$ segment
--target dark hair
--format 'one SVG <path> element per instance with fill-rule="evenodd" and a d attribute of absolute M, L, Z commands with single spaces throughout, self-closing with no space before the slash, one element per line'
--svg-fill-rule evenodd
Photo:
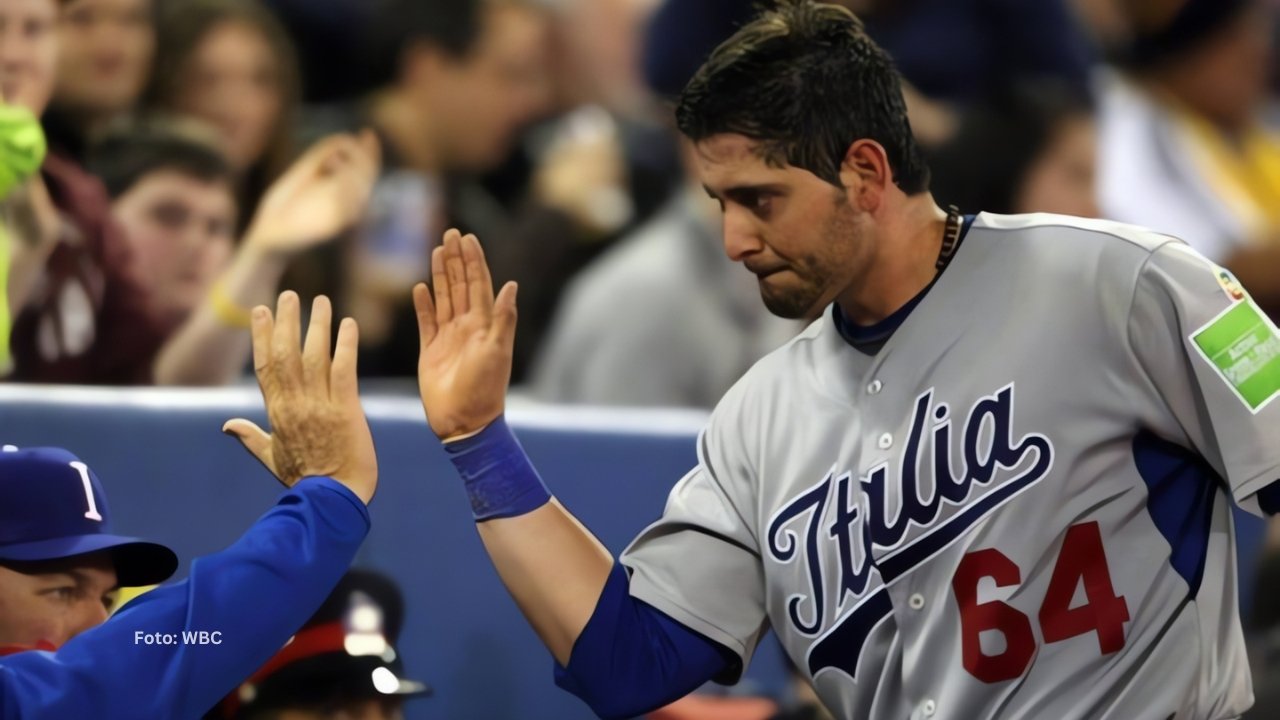
<path fill-rule="evenodd" d="M 782 0 L 776 9 L 766 11 L 718 47 L 685 88 L 677 110 L 678 128 L 694 142 L 719 133 L 737 133 L 759 141 L 765 161 L 777 165 L 788 164 L 808 170 L 833 185 L 840 186 L 839 170 L 849 146 L 858 139 L 869 138 L 884 146 L 898 186 L 909 195 L 924 192 L 928 185 L 929 172 L 910 128 L 899 75 L 888 55 L 869 38 L 860 20 L 845 8 L 806 0 Z"/>
<path fill-rule="evenodd" d="M 928 154 L 933 173 L 931 188 L 940 205 L 955 205 L 967 212 L 1014 213 L 1016 199 L 1030 169 L 1055 139 L 1067 120 L 1091 115 L 1093 106 L 1088 96 L 1066 84 L 1040 82 L 1034 85 L 1020 84 L 967 110 L 961 118 L 956 131 L 946 142 Z"/>
<path fill-rule="evenodd" d="M 284 172 L 295 156 L 293 132 L 300 99 L 300 79 L 295 50 L 287 32 L 273 13 L 257 0 L 182 0 L 165 4 L 157 23 L 157 45 L 152 78 L 144 97 L 144 105 L 150 110 L 172 113 L 179 112 L 177 104 L 187 78 L 193 54 L 211 31 L 224 23 L 236 23 L 254 29 L 265 38 L 276 60 L 282 100 L 282 109 L 263 158 L 250 169 L 241 189 L 242 212 L 245 218 L 250 216 L 258 200 L 272 182 Z"/>
<path fill-rule="evenodd" d="M 111 133 L 94 146 L 87 159 L 87 170 L 103 181 L 112 200 L 121 196 L 146 176 L 156 171 L 169 170 L 209 183 L 224 182 L 230 187 L 233 183 L 233 171 L 218 149 L 210 143 L 174 128 L 139 126 Z"/>
<path fill-rule="evenodd" d="M 483 0 L 389 0 L 388 6 L 381 15 L 384 40 L 389 40 L 388 48 L 396 54 L 402 53 L 411 43 L 420 42 L 436 47 L 455 57 L 467 56 L 473 48 L 481 32 Z"/>
<path fill-rule="evenodd" d="M 372 67 L 372 74 L 384 84 L 398 77 L 400 65 L 407 50 L 419 44 L 435 48 L 456 59 L 465 58 L 473 52 L 482 34 L 486 8 L 504 4 L 533 7 L 539 6 L 531 0 L 382 0 L 366 44 Z"/>
<path fill-rule="evenodd" d="M 1113 50 L 1114 59 L 1118 65 L 1131 71 L 1149 71 L 1178 58 L 1194 52 L 1253 5 L 1252 0 L 1185 0 L 1179 4 L 1142 2 L 1131 0 L 1120 4 L 1133 31 L 1125 44 Z"/>

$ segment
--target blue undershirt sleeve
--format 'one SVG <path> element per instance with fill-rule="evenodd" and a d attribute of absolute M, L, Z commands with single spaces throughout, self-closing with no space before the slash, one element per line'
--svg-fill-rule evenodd
<path fill-rule="evenodd" d="M 557 685 L 584 700 L 600 718 L 634 718 L 679 699 L 740 662 L 734 652 L 679 623 L 650 605 L 632 597 L 629 592 L 629 576 L 622 564 L 615 564 L 589 621 L 574 645 L 567 667 L 556 664 L 555 677 Z"/>

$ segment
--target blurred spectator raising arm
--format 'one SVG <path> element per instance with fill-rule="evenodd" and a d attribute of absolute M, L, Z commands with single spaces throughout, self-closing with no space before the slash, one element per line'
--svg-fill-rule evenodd
<path fill-rule="evenodd" d="M 378 140 L 369 130 L 359 136 L 339 135 L 326 138 L 311 148 L 268 190 L 235 257 L 210 290 L 206 299 L 165 345 L 156 360 L 155 379 L 161 385 L 223 384 L 235 378 L 244 366 L 248 349 L 248 309 L 273 297 L 289 260 L 307 249 L 344 233 L 364 214 L 379 166 Z"/>

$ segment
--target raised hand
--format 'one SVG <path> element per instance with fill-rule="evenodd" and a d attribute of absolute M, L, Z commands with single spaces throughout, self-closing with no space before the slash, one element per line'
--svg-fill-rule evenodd
<path fill-rule="evenodd" d="M 270 310 L 260 305 L 252 312 L 252 335 L 254 367 L 265 402 L 271 434 L 244 418 L 228 421 L 222 430 L 233 435 L 284 484 L 290 487 L 306 476 L 329 476 L 348 487 L 367 504 L 373 496 L 377 485 L 377 465 L 371 433 L 359 401 L 356 372 L 358 330 L 355 321 L 347 317 L 341 323 L 332 360 L 330 356 L 331 303 L 321 295 L 314 300 L 305 346 L 301 346 L 299 297 L 291 291 L 280 294 L 274 319 Z"/>
<path fill-rule="evenodd" d="M 431 429 L 444 441 L 477 432 L 502 414 L 511 371 L 516 321 L 516 284 L 507 282 L 495 299 L 490 274 L 479 241 L 472 235 L 463 236 L 456 230 L 449 230 L 431 256 L 434 293 L 423 283 L 414 287 L 413 294 L 420 335 L 418 374 L 421 397 Z"/>
<path fill-rule="evenodd" d="M 286 253 L 298 251 L 333 238 L 353 226 L 364 214 L 380 168 L 380 150 L 376 135 L 367 130 L 357 135 L 337 134 L 318 141 L 291 166 L 268 190 L 251 223 L 245 242 L 259 249 Z"/>

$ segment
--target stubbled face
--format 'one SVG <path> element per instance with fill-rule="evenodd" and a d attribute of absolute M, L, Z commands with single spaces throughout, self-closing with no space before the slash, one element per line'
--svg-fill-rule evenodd
<path fill-rule="evenodd" d="M 1014 213 L 1044 212 L 1097 218 L 1100 214 L 1096 199 L 1096 184 L 1097 144 L 1095 124 L 1090 116 L 1083 115 L 1063 121 L 1039 156 L 1028 169 L 1014 203 Z"/>
<path fill-rule="evenodd" d="M 3 0 L 0 4 L 0 92 L 5 102 L 25 107 L 37 115 L 42 114 L 48 104 L 54 88 L 58 56 L 58 43 L 56 29 L 58 7 L 55 0 Z"/>
<path fill-rule="evenodd" d="M 739 134 L 719 134 L 696 143 L 697 175 L 709 194 L 720 202 L 723 213 L 723 242 L 728 257 L 756 275 L 764 304 L 774 314 L 788 319 L 812 318 L 856 282 L 870 264 L 873 247 L 857 210 L 848 201 L 847 194 L 808 171 L 791 166 L 771 167 L 755 153 L 756 142 Z"/>
<path fill-rule="evenodd" d="M 280 66 L 269 42 L 258 30 L 241 22 L 228 21 L 213 27 L 200 41 L 188 60 L 184 73 L 183 93 L 177 100 L 177 109 L 211 123 L 220 132 L 226 157 L 237 170 L 244 171 L 259 162 L 266 152 L 284 111 L 284 89 Z"/>
<path fill-rule="evenodd" d="M 11 564 L 13 568 L 21 567 L 21 571 L 0 565 L 0 645 L 31 646 L 44 642 L 60 647 L 73 637 L 104 622 L 115 602 L 117 584 L 116 573 L 109 552 L 101 552 L 67 559 L 22 566 Z"/>
<path fill-rule="evenodd" d="M 56 97 L 60 104 L 96 113 L 114 114 L 127 111 L 137 102 L 148 78 L 155 47 L 151 0 L 76 0 L 66 5 L 59 23 L 59 53 Z"/>
<path fill-rule="evenodd" d="M 451 167 L 471 171 L 483 171 L 501 162 L 509 153 L 519 131 L 547 109 L 550 98 L 547 70 L 548 20 L 538 11 L 517 5 L 499 5 L 486 8 L 482 31 L 472 51 L 461 59 L 444 59 L 439 72 L 433 73 L 427 81 L 430 86 L 422 97 L 426 104 L 422 112 L 432 117 L 439 130 L 438 142 Z"/>
<path fill-rule="evenodd" d="M 178 322 L 191 313 L 208 294 L 218 274 L 224 270 L 233 252 L 236 206 L 232 190 L 226 182 L 207 182 L 173 170 L 159 170 L 143 177 L 113 202 L 113 210 L 133 251 L 136 272 L 151 290 L 151 303 L 158 316 Z"/>

